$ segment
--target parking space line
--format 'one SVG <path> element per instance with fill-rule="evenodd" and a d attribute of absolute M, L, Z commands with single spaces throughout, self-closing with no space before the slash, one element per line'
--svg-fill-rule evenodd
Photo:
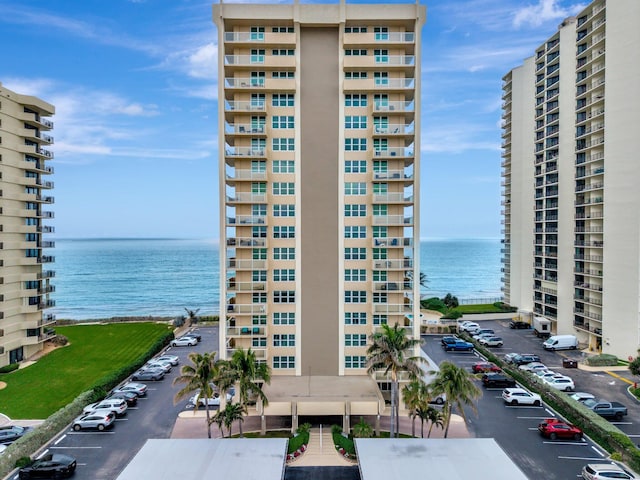
<path fill-rule="evenodd" d="M 633 425 L 633 422 L 609 422 L 613 425 Z"/>
<path fill-rule="evenodd" d="M 640 435 L 636 434 L 627 434 L 628 437 L 640 437 Z"/>
<path fill-rule="evenodd" d="M 560 459 L 577 460 L 587 461 L 594 460 L 601 460 L 601 458 L 595 457 L 579 457 L 561 456 L 556 457 Z"/>
<path fill-rule="evenodd" d="M 542 406 L 524 405 L 505 405 L 505 408 L 516 409 L 534 408 L 537 409 L 543 409 L 543 407 Z"/>
<path fill-rule="evenodd" d="M 68 449 L 66 450 L 73 449 L 100 449 L 104 447 L 100 446 L 58 446 L 56 447 L 49 447 L 52 449 Z"/>
<path fill-rule="evenodd" d="M 543 417 L 539 417 L 519 416 L 515 418 L 522 419 L 536 419 L 541 420 L 539 419 L 544 419 L 549 418 L 545 416 Z"/>
<path fill-rule="evenodd" d="M 563 445 L 583 446 L 590 446 L 585 442 L 567 442 L 547 441 L 543 441 L 543 444 Z"/>
<path fill-rule="evenodd" d="M 547 408 L 545 408 L 545 412 L 546 410 L 549 414 L 550 415 L 553 417 L 555 417 L 555 414 Z"/>
<path fill-rule="evenodd" d="M 85 432 L 78 432 L 72 431 L 67 433 L 69 434 L 67 435 L 93 435 L 97 434 L 100 435 L 109 434 L 113 434 L 116 432 L 110 431 L 105 431 Z"/>
<path fill-rule="evenodd" d="M 56 445 L 62 441 L 66 436 L 66 434 L 62 436 L 53 444 Z"/>
<path fill-rule="evenodd" d="M 40 459 L 46 455 L 48 453 L 49 449 L 45 449 L 40 455 L 36 457 L 36 459 Z"/>
<path fill-rule="evenodd" d="M 603 457 L 606 455 L 602 452 L 597 448 L 593 445 L 592 444 L 591 448 L 602 457 Z"/>

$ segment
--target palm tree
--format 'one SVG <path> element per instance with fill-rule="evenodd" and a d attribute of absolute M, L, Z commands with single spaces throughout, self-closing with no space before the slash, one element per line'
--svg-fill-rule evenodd
<path fill-rule="evenodd" d="M 470 406 L 477 415 L 477 409 L 474 400 L 480 397 L 482 393 L 478 387 L 474 384 L 471 376 L 465 369 L 447 361 L 440 363 L 440 368 L 433 383 L 433 394 L 444 394 L 445 398 L 445 430 L 444 437 L 448 437 L 448 431 L 451 419 L 452 409 L 455 406 L 465 421 L 467 420 L 464 410 L 464 406 Z"/>
<path fill-rule="evenodd" d="M 210 424 L 212 423 L 216 423 L 221 433 L 223 438 L 225 437 L 224 433 L 225 417 L 224 410 L 218 410 L 214 416 L 209 420 Z"/>
<path fill-rule="evenodd" d="M 198 319 L 197 315 L 200 310 L 200 308 L 199 308 L 195 310 L 191 310 L 185 307 L 185 311 L 187 312 L 187 317 L 189 321 L 190 326 L 198 323 Z"/>
<path fill-rule="evenodd" d="M 430 425 L 427 438 L 430 438 L 431 432 L 434 425 L 440 427 L 438 428 L 443 428 L 444 424 L 444 417 L 441 411 L 433 407 L 429 407 L 427 410 L 427 419 L 430 423 Z"/>
<path fill-rule="evenodd" d="M 232 426 L 235 421 L 239 422 L 240 437 L 243 437 L 242 430 L 242 425 L 244 418 L 245 411 L 243 407 L 240 403 L 229 403 L 221 413 L 223 422 L 229 433 L 229 437 L 233 436 L 232 435 Z"/>
<path fill-rule="evenodd" d="M 208 399 L 213 397 L 213 388 L 212 383 L 218 367 L 215 361 L 216 352 L 206 353 L 202 354 L 191 352 L 188 357 L 193 365 L 182 365 L 180 375 L 174 379 L 173 385 L 184 384 L 184 387 L 175 394 L 174 400 L 174 404 L 191 394 L 199 391 L 199 397 L 204 399 L 206 414 L 208 434 L 208 438 L 211 438 L 211 425 Z M 198 410 L 199 403 L 197 401 L 193 409 Z"/>
<path fill-rule="evenodd" d="M 352 430 L 353 432 L 353 436 L 357 438 L 371 438 L 373 435 L 373 427 L 365 422 L 363 417 L 360 417 L 360 421 L 354 425 Z"/>
<path fill-rule="evenodd" d="M 424 373 L 420 366 L 427 363 L 423 357 L 412 355 L 414 348 L 423 342 L 419 339 L 415 339 L 407 337 L 407 331 L 396 323 L 393 328 L 384 323 L 381 330 L 370 335 L 369 339 L 371 343 L 367 351 L 367 373 L 372 374 L 378 370 L 384 370 L 384 374 L 391 377 L 391 387 L 390 437 L 393 438 L 399 424 L 398 400 L 399 373 L 407 372 L 411 380 L 421 378 Z"/>
<path fill-rule="evenodd" d="M 240 349 L 235 350 L 230 360 L 222 366 L 218 385 L 220 389 L 226 392 L 231 386 L 236 385 L 236 390 L 239 396 L 239 404 L 242 406 L 243 412 L 247 412 L 247 407 L 250 395 L 257 395 L 264 406 L 268 405 L 268 400 L 261 387 L 262 383 L 270 384 L 271 374 L 271 370 L 269 366 L 264 363 L 258 362 L 254 351 L 250 347 L 248 350 Z M 242 437 L 242 423 L 240 423 L 240 434 Z"/>
<path fill-rule="evenodd" d="M 418 417 L 417 410 L 426 400 L 427 405 L 431 396 L 429 390 L 429 386 L 420 380 L 413 380 L 402 388 L 402 398 L 409 411 L 409 415 L 412 420 L 412 436 L 415 437 L 415 422 L 417 415 Z"/>

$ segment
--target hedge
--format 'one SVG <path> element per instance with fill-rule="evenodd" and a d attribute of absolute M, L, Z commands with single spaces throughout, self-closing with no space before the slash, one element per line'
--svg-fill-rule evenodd
<path fill-rule="evenodd" d="M 354 442 L 351 438 L 346 437 L 341 433 L 337 433 L 332 431 L 332 435 L 334 444 L 337 448 L 342 448 L 351 456 L 355 456 L 356 454 Z"/>
<path fill-rule="evenodd" d="M 615 355 L 605 354 L 600 354 L 602 355 L 592 356 L 587 358 L 586 363 L 591 366 L 618 366 L 618 359 Z"/>
<path fill-rule="evenodd" d="M 4 366 L 0 368 L 0 374 L 4 374 L 12 372 L 16 370 L 20 367 L 20 363 L 13 363 Z"/>
<path fill-rule="evenodd" d="M 288 443 L 288 448 L 287 453 L 291 454 L 297 450 L 303 445 L 305 445 L 309 443 L 310 434 L 309 431 L 300 432 L 290 439 Z"/>

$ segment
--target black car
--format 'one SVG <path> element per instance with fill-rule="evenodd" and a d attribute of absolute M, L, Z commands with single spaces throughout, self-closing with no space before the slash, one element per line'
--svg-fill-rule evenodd
<path fill-rule="evenodd" d="M 76 459 L 70 456 L 61 454 L 47 454 L 29 465 L 20 469 L 19 474 L 19 479 L 44 478 L 60 478 L 66 476 L 71 476 L 74 472 L 76 468 Z"/>
<path fill-rule="evenodd" d="M 482 380 L 483 386 L 487 388 L 498 388 L 496 387 L 505 388 L 516 387 L 516 381 L 512 378 L 505 375 L 501 373 L 495 373 L 491 372 L 483 375 Z"/>
<path fill-rule="evenodd" d="M 540 358 L 538 355 L 532 354 L 521 354 L 513 358 L 512 363 L 519 366 L 534 362 L 540 362 Z"/>
<path fill-rule="evenodd" d="M 202 338 L 202 336 L 198 333 L 194 331 L 186 334 L 184 336 L 188 337 L 195 338 L 198 343 L 201 342 Z"/>
<path fill-rule="evenodd" d="M 454 336 L 444 336 L 443 338 L 442 336 L 441 343 L 443 347 L 445 347 L 451 344 L 455 343 L 460 339 Z"/>
<path fill-rule="evenodd" d="M 24 427 L 15 425 L 11 426 L 0 427 L 0 444 L 5 444 L 7 445 L 15 441 L 21 437 L 29 431 L 30 431 L 30 427 Z"/>
<path fill-rule="evenodd" d="M 118 393 L 113 393 L 106 397 L 106 399 L 118 398 L 122 399 L 126 401 L 128 407 L 137 406 L 138 397 L 135 393 L 129 392 L 116 392 Z"/>
<path fill-rule="evenodd" d="M 509 326 L 512 329 L 530 329 L 531 325 L 527 322 L 521 321 L 512 321 L 514 320 L 510 321 Z"/>

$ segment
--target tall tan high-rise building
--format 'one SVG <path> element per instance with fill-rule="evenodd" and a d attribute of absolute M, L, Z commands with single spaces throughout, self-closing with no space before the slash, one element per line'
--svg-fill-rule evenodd
<path fill-rule="evenodd" d="M 419 286 L 417 282 L 419 258 L 420 44 L 426 9 L 418 4 L 371 5 L 329 4 L 295 4 L 284 5 L 214 4 L 213 18 L 218 27 L 219 164 L 221 205 L 221 356 L 229 357 L 235 349 L 251 347 L 273 370 L 274 377 L 335 377 L 364 376 L 368 336 L 383 323 L 403 325 L 412 337 L 419 337 Z"/>
<path fill-rule="evenodd" d="M 47 118 L 53 115 L 55 110 L 53 106 L 35 97 L 17 94 L 0 85 L 0 366 L 22 361 L 42 349 L 43 343 L 54 336 L 54 332 L 46 327 L 55 322 L 54 316 L 46 313 L 46 309 L 54 305 L 49 294 L 55 290 L 49 279 L 54 278 L 54 271 L 45 268 L 55 259 L 44 250 L 53 247 L 53 242 L 42 239 L 44 234 L 53 232 L 53 227 L 44 224 L 53 217 L 53 212 L 46 210 L 54 201 L 50 193 L 54 183 L 46 179 L 53 171 L 53 167 L 47 165 L 47 161 L 53 158 L 53 153 L 45 148 L 53 143 L 53 138 L 46 133 L 53 128 L 53 123 Z"/>
<path fill-rule="evenodd" d="M 640 18 L 640 3 L 634 0 L 596 0 L 577 15 L 564 21 L 556 33 L 536 49 L 534 55 L 503 78 L 503 99 L 504 291 L 507 302 L 551 321 L 552 331 L 561 334 L 575 334 L 588 347 L 625 358 L 636 354 L 640 341 L 640 191 L 637 186 L 640 171 L 635 140 L 640 127 L 640 96 L 634 93 L 640 83 L 640 67 L 632 60 L 640 48 L 640 32 L 635 25 Z"/>

